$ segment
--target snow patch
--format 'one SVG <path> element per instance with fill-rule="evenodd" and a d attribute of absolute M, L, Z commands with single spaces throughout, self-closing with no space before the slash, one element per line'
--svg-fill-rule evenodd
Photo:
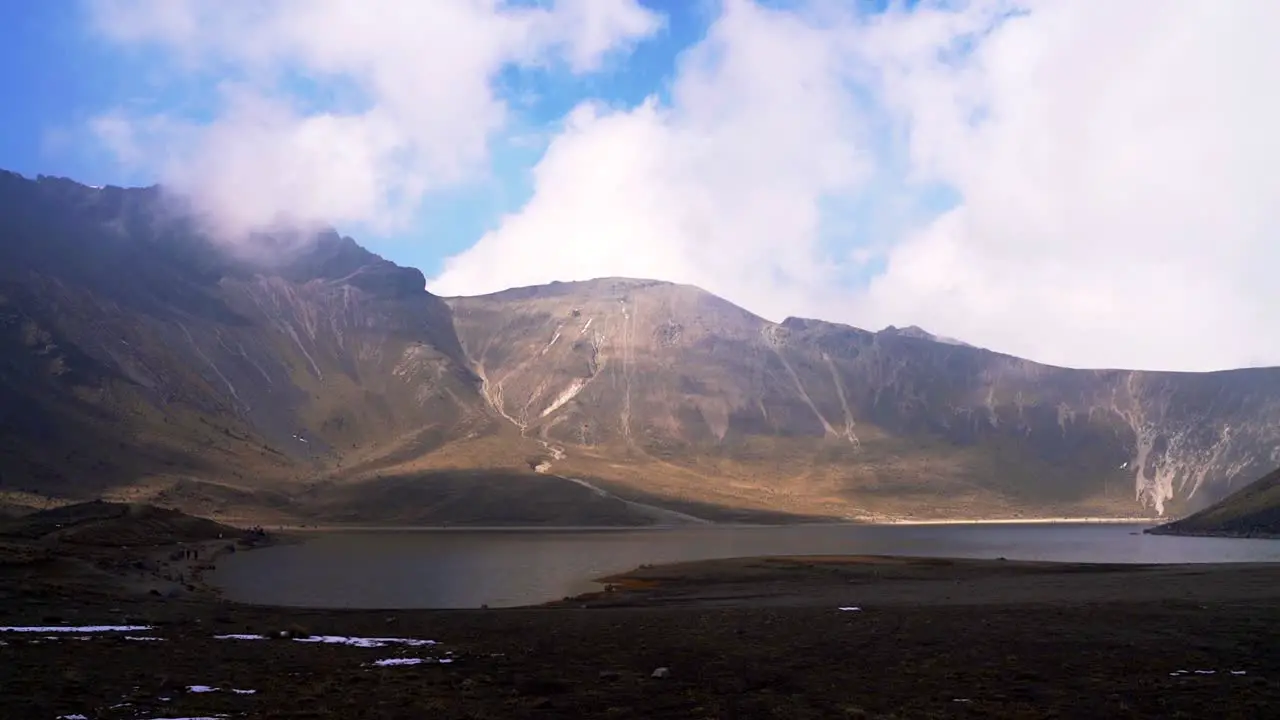
<path fill-rule="evenodd" d="M 126 632 L 152 630 L 154 626 L 138 625 L 122 625 L 118 626 L 104 625 L 91 625 L 89 626 L 0 626 L 0 632 L 31 633 L 88 633 L 111 632 Z"/>
<path fill-rule="evenodd" d="M 838 610 L 840 611 L 857 612 L 861 612 L 861 608 L 857 606 L 848 606 L 844 607 L 839 607 Z"/>
<path fill-rule="evenodd" d="M 396 644 L 405 645 L 415 647 L 438 645 L 437 641 L 431 640 L 400 638 L 368 638 L 345 636 L 320 635 L 316 636 L 292 638 L 296 642 L 346 645 L 355 647 L 376 648 Z M 228 634 L 213 636 L 217 640 L 247 640 L 254 641 L 267 639 L 266 635 L 256 634 Z"/>
<path fill-rule="evenodd" d="M 186 688 L 188 692 L 200 694 L 206 693 L 221 692 L 220 688 L 204 685 L 193 685 Z M 253 689 L 241 689 L 233 688 L 229 691 L 234 694 L 243 695 L 249 695 L 256 694 L 257 690 Z"/>
<path fill-rule="evenodd" d="M 408 639 L 404 638 L 367 638 L 343 636 L 314 636 L 306 638 L 295 638 L 295 642 L 301 642 L 344 645 L 357 647 L 372 648 L 384 647 L 388 645 L 399 644 L 413 647 L 432 646 L 438 644 L 435 640 Z"/>
<path fill-rule="evenodd" d="M 1196 675 L 1209 676 L 1217 674 L 1217 671 L 1212 669 L 1200 669 L 1192 670 L 1180 669 L 1167 674 L 1171 677 L 1185 677 L 1191 675 Z M 1247 675 L 1247 670 L 1230 670 L 1225 673 L 1234 676 L 1242 676 Z"/>
<path fill-rule="evenodd" d="M 402 666 L 417 665 L 430 661 L 422 658 L 389 658 L 375 661 L 371 665 L 379 667 Z"/>

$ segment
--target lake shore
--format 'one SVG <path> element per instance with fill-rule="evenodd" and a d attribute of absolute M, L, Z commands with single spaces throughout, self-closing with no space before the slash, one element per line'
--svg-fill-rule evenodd
<path fill-rule="evenodd" d="M 1108 565 L 872 556 L 796 556 L 717 560 L 644 568 L 601 579 L 613 588 L 538 608 L 468 611 L 300 609 L 245 605 L 223 601 L 205 587 L 163 598 L 108 579 L 109 572 L 65 558 L 0 568 L 0 626 L 129 625 L 148 628 L 72 639 L 69 633 L 0 633 L 0 694 L 13 718 L 80 714 L 98 720 L 226 715 L 231 718 L 513 718 L 996 717 L 1261 717 L 1280 700 L 1280 660 L 1271 650 L 1280 615 L 1280 564 Z M 343 637 L 433 640 L 439 645 L 351 646 Z M 281 634 L 309 640 L 234 640 L 216 636 Z"/>
<path fill-rule="evenodd" d="M 869 522 L 862 524 L 881 525 L 1015 525 L 1022 524 L 1031 525 L 1054 524 L 1144 524 L 1153 525 L 1162 521 L 1148 517 L 1126 517 L 1094 516 L 1092 517 L 1041 517 L 1019 518 L 939 519 L 892 519 Z"/>
<path fill-rule="evenodd" d="M 706 523 L 706 527 L 725 528 L 741 527 L 745 528 L 838 525 L 870 526 L 1023 525 L 1066 524 L 1115 524 L 1156 525 L 1160 520 L 1147 517 L 1090 516 L 1086 517 L 973 518 L 920 518 L 833 519 L 823 522 L 808 520 L 786 523 L 720 522 Z M 299 534 L 334 532 L 437 532 L 446 531 L 467 532 L 579 532 L 665 530 L 689 526 L 685 524 L 623 525 L 534 525 L 520 524 L 498 525 L 444 524 L 430 525 L 362 524 L 329 524 L 271 525 L 271 530 L 276 533 Z"/>

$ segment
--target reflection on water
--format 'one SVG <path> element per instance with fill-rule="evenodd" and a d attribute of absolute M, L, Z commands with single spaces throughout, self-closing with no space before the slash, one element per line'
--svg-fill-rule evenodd
<path fill-rule="evenodd" d="M 425 608 L 500 607 L 540 603 L 595 588 L 590 579 L 645 564 L 741 556 L 808 554 L 872 554 L 1126 563 L 1280 561 L 1280 541 L 1142 535 L 1143 525 L 1085 524 L 868 526 L 842 525 L 766 527 L 720 526 L 638 530 L 477 530 L 349 531 L 318 533 L 303 544 L 278 546 L 225 557 L 213 577 L 230 599 L 248 602 L 316 607 Z"/>

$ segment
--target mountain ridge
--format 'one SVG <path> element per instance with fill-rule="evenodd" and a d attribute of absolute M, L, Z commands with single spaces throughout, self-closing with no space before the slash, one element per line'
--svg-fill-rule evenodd
<path fill-rule="evenodd" d="M 441 298 L 427 292 L 421 271 L 395 265 L 331 230 L 258 237 L 273 253 L 239 251 L 219 242 L 159 189 L 92 188 L 67 179 L 0 177 L 0 452 L 0 495 L 30 499 L 35 492 L 72 499 L 94 494 L 167 503 L 201 512 L 295 518 L 363 520 L 429 518 L 517 521 L 508 508 L 525 478 L 539 477 L 544 492 L 576 507 L 595 496 L 722 514 L 765 513 L 844 518 L 1169 514 L 1208 504 L 1280 460 L 1280 368 L 1181 373 L 1058 368 L 940 338 L 913 326 L 872 330 L 796 317 L 773 323 L 693 285 L 614 277 L 512 289 L 480 296 Z M 613 522 L 647 522 L 616 503 L 590 511 Z"/>

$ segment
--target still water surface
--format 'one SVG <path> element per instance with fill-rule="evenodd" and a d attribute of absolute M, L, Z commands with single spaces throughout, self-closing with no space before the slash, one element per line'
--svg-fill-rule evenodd
<path fill-rule="evenodd" d="M 495 607 L 535 604 L 598 588 L 591 579 L 632 569 L 641 564 L 746 556 L 809 554 L 867 554 L 1123 563 L 1280 562 L 1280 541 L 1142 535 L 1143 524 L 1062 524 L 875 526 L 858 525 L 750 526 L 706 526 L 672 529 L 546 530 L 398 530 L 317 532 L 304 543 L 278 546 L 227 556 L 212 577 L 230 599 L 247 602 L 299 606 L 377 608 L 474 608 L 484 604 Z"/>

